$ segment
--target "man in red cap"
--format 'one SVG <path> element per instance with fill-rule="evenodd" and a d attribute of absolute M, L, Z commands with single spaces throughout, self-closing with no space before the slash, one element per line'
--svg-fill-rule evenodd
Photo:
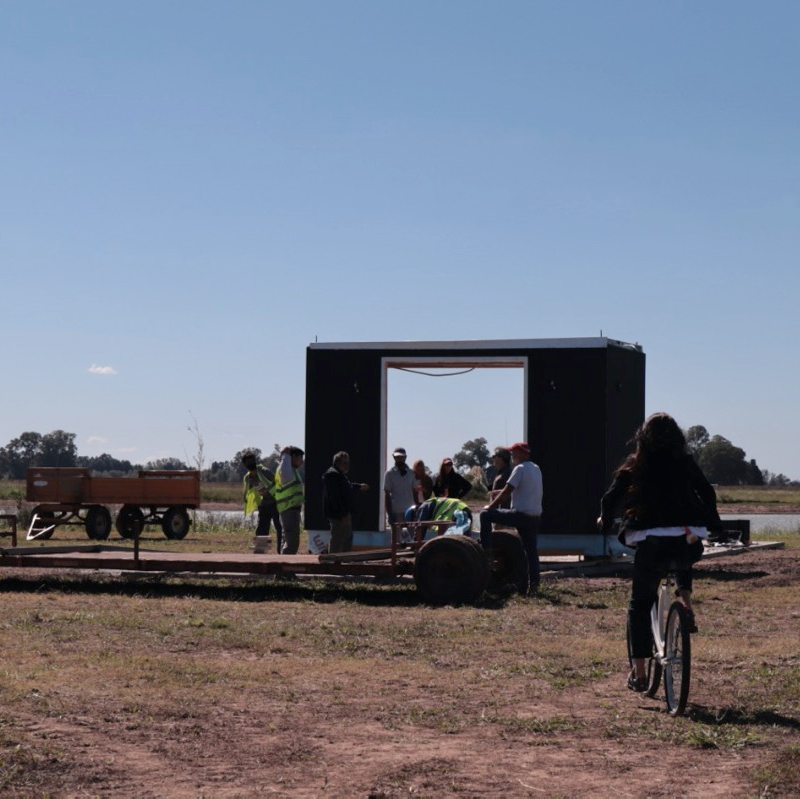
<path fill-rule="evenodd" d="M 530 460 L 530 449 L 527 443 L 519 442 L 507 448 L 510 453 L 513 469 L 504 488 L 486 507 L 480 514 L 480 533 L 482 546 L 487 550 L 491 548 L 491 538 L 492 524 L 496 523 L 516 528 L 525 548 L 529 569 L 530 589 L 533 594 L 538 590 L 540 574 L 537 538 L 542 510 L 543 484 L 540 468 Z M 509 494 L 511 499 L 511 508 L 499 507 Z"/>

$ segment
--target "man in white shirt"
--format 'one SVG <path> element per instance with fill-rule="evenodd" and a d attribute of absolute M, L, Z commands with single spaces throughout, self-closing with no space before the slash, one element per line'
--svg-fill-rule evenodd
<path fill-rule="evenodd" d="M 386 512 L 390 523 L 404 523 L 404 515 L 407 508 L 415 504 L 414 491 L 415 478 L 412 471 L 406 464 L 407 453 L 405 449 L 401 447 L 395 449 L 393 453 L 395 465 L 384 474 L 384 491 Z"/>
<path fill-rule="evenodd" d="M 491 535 L 493 523 L 516 528 L 521 539 L 528 559 L 530 589 L 533 594 L 539 589 L 540 571 L 537 540 L 542 510 L 543 486 L 541 470 L 536 464 L 530 461 L 530 449 L 527 443 L 519 442 L 507 448 L 511 455 L 513 469 L 505 487 L 486 507 L 480 514 L 480 533 L 482 546 L 487 550 L 491 548 Z M 511 496 L 511 508 L 499 507 L 505 497 Z"/>

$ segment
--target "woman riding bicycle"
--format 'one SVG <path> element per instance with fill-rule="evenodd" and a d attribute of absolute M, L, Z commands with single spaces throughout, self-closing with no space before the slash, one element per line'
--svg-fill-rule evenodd
<path fill-rule="evenodd" d="M 654 413 L 641 425 L 634 437 L 635 449 L 616 470 L 612 484 L 601 500 L 601 515 L 598 521 L 604 534 L 610 532 L 616 517 L 621 517 L 619 541 L 636 549 L 628 617 L 633 668 L 628 679 L 628 688 L 640 692 L 647 690 L 645 663 L 653 651 L 650 627 L 650 610 L 656 598 L 659 582 L 675 565 L 678 594 L 688 610 L 690 631 L 696 631 L 691 602 L 692 566 L 702 555 L 702 539 L 721 528 L 714 490 L 687 450 L 685 436 L 673 418 L 665 413 Z"/>

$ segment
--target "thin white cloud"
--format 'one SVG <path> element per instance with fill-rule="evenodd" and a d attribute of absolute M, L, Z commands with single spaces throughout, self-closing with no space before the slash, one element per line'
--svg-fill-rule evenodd
<path fill-rule="evenodd" d="M 110 375 L 117 374 L 116 370 L 110 366 L 99 366 L 94 364 L 89 367 L 88 371 L 93 374 L 106 375 Z"/>
<path fill-rule="evenodd" d="M 101 436 L 92 435 L 88 437 L 87 441 L 89 445 L 103 444 L 107 443 L 108 439 Z"/>

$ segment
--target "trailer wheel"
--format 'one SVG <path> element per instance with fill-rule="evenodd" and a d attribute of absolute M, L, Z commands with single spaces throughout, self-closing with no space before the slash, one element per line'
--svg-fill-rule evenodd
<path fill-rule="evenodd" d="M 521 539 L 516 531 L 501 530 L 492 532 L 491 537 L 491 549 L 489 557 L 491 571 L 490 590 L 502 590 L 504 586 L 510 584 L 523 596 L 527 595 L 529 587 L 529 570 L 527 556 Z"/>
<path fill-rule="evenodd" d="M 161 523 L 163 532 L 168 539 L 175 540 L 183 539 L 187 535 L 191 522 L 189 515 L 183 507 L 170 507 L 165 513 Z"/>
<path fill-rule="evenodd" d="M 414 577 L 417 588 L 424 601 L 434 605 L 469 603 L 477 599 L 485 590 L 488 576 L 486 571 L 481 565 L 475 549 L 467 536 L 439 536 L 425 543 L 420 549 L 415 560 L 414 569 Z"/>
<path fill-rule="evenodd" d="M 131 505 L 124 505 L 120 510 L 116 518 L 115 527 L 122 538 L 129 539 L 137 538 L 142 532 L 144 525 L 144 515 L 139 507 Z"/>
<path fill-rule="evenodd" d="M 111 530 L 112 522 L 110 512 L 104 506 L 98 505 L 92 505 L 88 510 L 84 524 L 87 535 L 90 539 L 97 540 L 104 540 L 108 538 Z"/>

